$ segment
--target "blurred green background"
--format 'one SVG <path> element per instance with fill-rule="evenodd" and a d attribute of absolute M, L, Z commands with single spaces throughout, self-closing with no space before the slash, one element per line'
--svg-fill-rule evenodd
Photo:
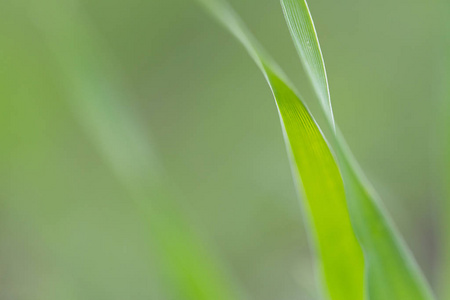
<path fill-rule="evenodd" d="M 172 200 L 229 277 L 251 299 L 319 299 L 315 289 L 314 256 L 308 245 L 302 213 L 293 183 L 274 101 L 264 79 L 240 45 L 193 1 L 131 0 L 1 0 L 0 8 L 0 299 L 171 299 L 160 279 L 159 256 L 148 243 L 152 235 L 127 190 L 96 143 L 102 143 L 72 105 L 90 84 L 109 82 L 103 75 L 114 74 L 112 97 L 118 97 L 142 130 L 141 135 L 152 148 L 158 164 L 163 169 L 165 184 L 175 195 Z M 439 162 L 436 153 L 439 148 L 438 128 L 442 95 L 440 91 L 442 20 L 439 3 L 435 1 L 399 0 L 365 1 L 311 1 L 309 5 L 315 21 L 327 67 L 336 119 L 360 163 L 375 187 L 432 285 L 436 287 L 442 231 L 438 213 L 442 196 L 437 183 Z M 279 1 L 229 0 L 257 37 L 293 80 L 320 124 L 323 118 L 309 82 L 302 69 L 285 24 Z M 94 65 L 101 60 L 105 71 L 85 71 L 82 66 Z M 106 94 L 103 104 L 109 107 L 108 98 Z M 115 117 L 100 109 L 105 116 Z"/>

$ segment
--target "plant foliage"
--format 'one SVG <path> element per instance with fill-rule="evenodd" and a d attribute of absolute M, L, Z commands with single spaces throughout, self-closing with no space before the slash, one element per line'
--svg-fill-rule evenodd
<path fill-rule="evenodd" d="M 263 73 L 272 90 L 278 109 L 287 147 L 297 184 L 304 192 L 312 233 L 319 257 L 327 295 L 332 299 L 369 299 L 373 300 L 392 299 L 433 299 L 430 289 L 412 256 L 381 205 L 375 193 L 366 180 L 348 148 L 343 137 L 334 121 L 325 66 L 317 35 L 307 3 L 303 0 L 281 0 L 282 7 L 288 26 L 302 62 L 311 80 L 332 131 L 332 147 L 327 143 L 319 127 L 312 116 L 280 69 L 268 56 L 233 11 L 225 2 L 217 0 L 200 0 L 213 14 L 244 46 Z M 335 151 L 337 157 L 333 156 L 331 149 Z M 362 247 L 364 259 L 361 253 Z"/>

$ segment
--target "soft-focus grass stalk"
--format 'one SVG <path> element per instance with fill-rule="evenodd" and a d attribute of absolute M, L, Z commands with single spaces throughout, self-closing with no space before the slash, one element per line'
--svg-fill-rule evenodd
<path fill-rule="evenodd" d="M 195 233 L 175 202 L 173 193 L 166 177 L 156 158 L 148 137 L 125 102 L 128 96 L 120 86 L 120 77 L 108 52 L 104 48 L 96 35 L 73 1 L 54 1 L 52 8 L 57 14 L 47 13 L 41 9 L 39 1 L 34 1 L 32 8 L 33 15 L 60 67 L 62 76 L 61 81 L 65 86 L 70 103 L 82 124 L 108 165 L 126 190 L 149 226 L 148 237 L 156 254 L 156 259 L 166 279 L 165 283 L 169 298 L 199 300 L 221 299 L 226 300 L 243 298 L 236 288 L 226 276 L 202 239 Z"/>

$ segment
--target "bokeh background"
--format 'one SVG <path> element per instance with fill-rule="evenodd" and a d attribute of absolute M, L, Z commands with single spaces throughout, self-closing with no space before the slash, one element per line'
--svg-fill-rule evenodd
<path fill-rule="evenodd" d="M 141 213 L 146 192 L 131 196 L 134 177 L 117 175 L 138 166 L 150 167 L 139 177 L 151 180 L 155 164 L 170 194 L 170 200 L 150 193 L 149 202 L 171 202 L 199 238 L 218 266 L 249 299 L 319 299 L 315 287 L 314 255 L 309 246 L 300 203 L 294 187 L 275 105 L 268 87 L 258 69 L 235 39 L 212 20 L 195 1 L 185 0 L 1 0 L 0 8 L 0 299 L 183 299 L 171 294 L 171 287 L 161 282 L 165 265 L 154 245 L 158 243 Z M 440 186 L 439 159 L 442 107 L 442 8 L 437 1 L 400 0 L 360 1 L 355 0 L 325 1 L 310 0 L 309 5 L 315 21 L 327 67 L 335 116 L 355 155 L 375 187 L 433 287 L 437 290 L 444 231 L 439 213 L 443 199 Z M 229 0 L 256 36 L 290 76 L 320 124 L 323 119 L 314 94 L 294 49 L 277 0 Z M 124 125 L 129 131 L 139 127 L 139 134 L 127 141 L 128 131 L 121 132 L 121 114 L 134 125 Z M 84 118 L 97 97 L 101 97 L 97 115 Z M 101 129 L 118 134 L 103 141 Z M 134 143 L 149 151 L 132 150 Z M 142 199 L 138 205 L 131 198 Z"/>

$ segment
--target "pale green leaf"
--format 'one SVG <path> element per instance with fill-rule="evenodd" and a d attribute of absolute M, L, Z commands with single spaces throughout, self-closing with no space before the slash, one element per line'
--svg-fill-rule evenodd
<path fill-rule="evenodd" d="M 349 209 L 355 232 L 364 251 L 366 270 L 366 295 L 372 300 L 397 299 L 432 299 L 433 297 L 429 287 L 406 246 L 402 240 L 379 203 L 376 194 L 372 191 L 346 145 L 342 135 L 338 132 L 334 143 L 343 176 Z M 282 5 L 286 20 L 297 50 L 314 84 L 317 93 L 321 96 L 328 90 L 328 86 L 323 87 L 324 83 L 328 82 L 321 52 L 314 26 L 306 1 L 302 0 L 281 0 Z M 334 125 L 333 117 L 327 114 L 329 119 L 329 124 Z M 327 108 L 324 113 L 328 113 Z"/>
<path fill-rule="evenodd" d="M 292 17 L 286 17 L 293 40 L 302 62 L 310 78 L 321 105 L 326 114 L 327 118 L 331 121 L 334 128 L 334 119 L 331 102 L 328 80 L 326 74 L 326 70 L 318 38 L 311 15 L 306 1 L 281 1 L 284 14 Z"/>
<path fill-rule="evenodd" d="M 205 6 L 241 41 L 263 73 L 272 90 L 278 108 L 292 168 L 297 186 L 304 191 L 305 209 L 310 220 L 310 231 L 318 253 L 326 294 L 333 299 L 352 300 L 358 300 L 363 298 L 363 259 L 361 250 L 352 229 L 345 199 L 345 192 L 340 173 L 334 158 L 318 126 L 305 106 L 287 81 L 277 65 L 272 62 L 232 10 L 225 2 L 214 0 L 200 0 Z"/>
<path fill-rule="evenodd" d="M 126 101 L 129 96 L 120 85 L 120 74 L 114 66 L 114 61 L 102 44 L 92 28 L 72 1 L 68 2 L 57 0 L 52 7 L 57 10 L 57 14 L 43 12 L 39 0 L 32 7 L 33 16 L 54 55 L 61 72 L 61 79 L 71 106 L 104 160 L 128 194 L 130 202 L 134 203 L 148 226 L 148 238 L 152 250 L 156 252 L 159 275 L 163 274 L 168 299 L 206 300 L 221 300 L 242 299 L 241 293 L 224 274 L 223 270 L 202 239 L 193 228 L 174 199 L 172 188 L 156 158 L 150 138 L 129 107 Z"/>

